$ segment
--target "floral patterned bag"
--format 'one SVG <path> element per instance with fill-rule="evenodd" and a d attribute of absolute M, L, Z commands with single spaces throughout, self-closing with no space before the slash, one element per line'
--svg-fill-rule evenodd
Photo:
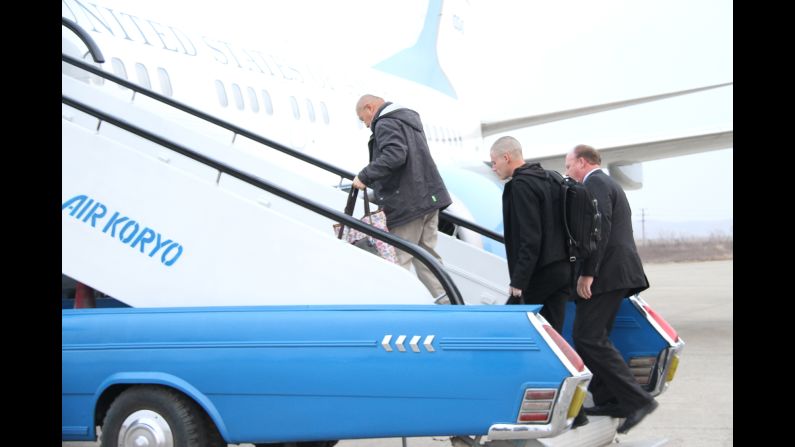
<path fill-rule="evenodd" d="M 338 223 L 333 225 L 334 231 L 338 238 L 344 240 L 394 263 L 398 263 L 396 250 L 393 246 L 385 242 L 369 236 L 355 229 Z M 365 223 L 372 225 L 384 231 L 388 231 L 386 220 L 386 216 L 383 210 L 379 208 L 374 212 L 370 212 L 369 203 L 366 190 L 365 191 L 364 203 L 365 205 L 365 214 L 360 220 Z M 351 188 L 345 210 L 345 214 L 352 216 L 358 192 L 357 188 Z"/>

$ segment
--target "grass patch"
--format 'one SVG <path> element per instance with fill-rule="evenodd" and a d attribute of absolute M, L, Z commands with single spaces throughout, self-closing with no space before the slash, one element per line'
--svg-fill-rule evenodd
<path fill-rule="evenodd" d="M 707 237 L 703 237 L 667 235 L 654 239 L 649 239 L 645 241 L 637 240 L 636 243 L 641 260 L 646 263 L 683 262 L 701 261 L 724 260 L 733 259 L 733 236 L 724 234 L 720 232 L 716 232 Z"/>

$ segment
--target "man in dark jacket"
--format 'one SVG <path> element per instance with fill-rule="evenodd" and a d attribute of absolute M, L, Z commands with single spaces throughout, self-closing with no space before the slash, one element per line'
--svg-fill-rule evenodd
<path fill-rule="evenodd" d="M 595 406 L 584 410 L 588 415 L 604 415 L 627 418 L 618 428 L 618 433 L 625 433 L 658 407 L 657 402 L 635 380 L 627 364 L 610 340 L 609 336 L 622 300 L 649 287 L 634 240 L 631 222 L 631 210 L 626 195 L 620 186 L 600 169 L 601 157 L 595 149 L 586 145 L 579 145 L 565 157 L 566 174 L 584 184 L 597 200 L 602 217 L 602 234 L 596 251 L 584 261 L 577 283 L 577 306 L 573 332 L 575 348 L 594 375 L 589 387 Z"/>
<path fill-rule="evenodd" d="M 375 194 L 375 202 L 381 204 L 387 218 L 387 225 L 390 232 L 422 247 L 441 262 L 441 257 L 435 252 L 439 211 L 450 205 L 452 201 L 430 153 L 423 127 L 418 112 L 404 108 L 373 95 L 364 95 L 358 101 L 356 107 L 357 116 L 372 132 L 369 143 L 369 164 L 360 171 L 353 181 L 353 187 L 363 189 L 370 186 Z M 426 286 L 438 303 L 449 303 L 442 286 L 427 267 L 408 253 L 397 249 L 398 263 L 405 268 L 410 270 L 412 262 L 421 282 Z"/>
<path fill-rule="evenodd" d="M 551 183 L 545 170 L 537 163 L 528 164 L 524 161 L 519 141 L 507 135 L 495 141 L 490 150 L 492 169 L 501 180 L 512 178 L 505 184 L 502 197 L 505 245 L 510 279 L 508 304 L 544 304 L 541 314 L 557 332 L 562 333 L 566 301 L 571 295 L 571 264 L 567 257 L 560 189 Z"/>

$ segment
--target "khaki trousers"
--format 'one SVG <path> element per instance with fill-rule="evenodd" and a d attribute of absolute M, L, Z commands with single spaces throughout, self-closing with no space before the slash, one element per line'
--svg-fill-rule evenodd
<path fill-rule="evenodd" d="M 389 227 L 390 232 L 400 237 L 418 245 L 426 250 L 441 263 L 443 259 L 435 252 L 435 247 L 437 243 L 438 225 L 438 209 L 421 217 L 396 227 Z M 399 265 L 410 271 L 412 263 L 419 279 L 424 284 L 434 298 L 436 298 L 445 293 L 443 287 L 430 270 L 421 262 L 408 253 L 396 248 Z M 449 303 L 447 297 L 439 303 Z"/>

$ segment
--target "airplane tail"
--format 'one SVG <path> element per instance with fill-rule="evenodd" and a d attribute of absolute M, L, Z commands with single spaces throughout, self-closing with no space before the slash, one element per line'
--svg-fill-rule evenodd
<path fill-rule="evenodd" d="M 376 64 L 373 68 L 432 88 L 454 99 L 459 99 L 459 95 L 448 73 L 463 73 L 461 64 L 465 59 L 466 39 L 464 21 L 469 3 L 463 0 L 452 1 L 429 0 L 422 31 L 413 45 Z"/>

